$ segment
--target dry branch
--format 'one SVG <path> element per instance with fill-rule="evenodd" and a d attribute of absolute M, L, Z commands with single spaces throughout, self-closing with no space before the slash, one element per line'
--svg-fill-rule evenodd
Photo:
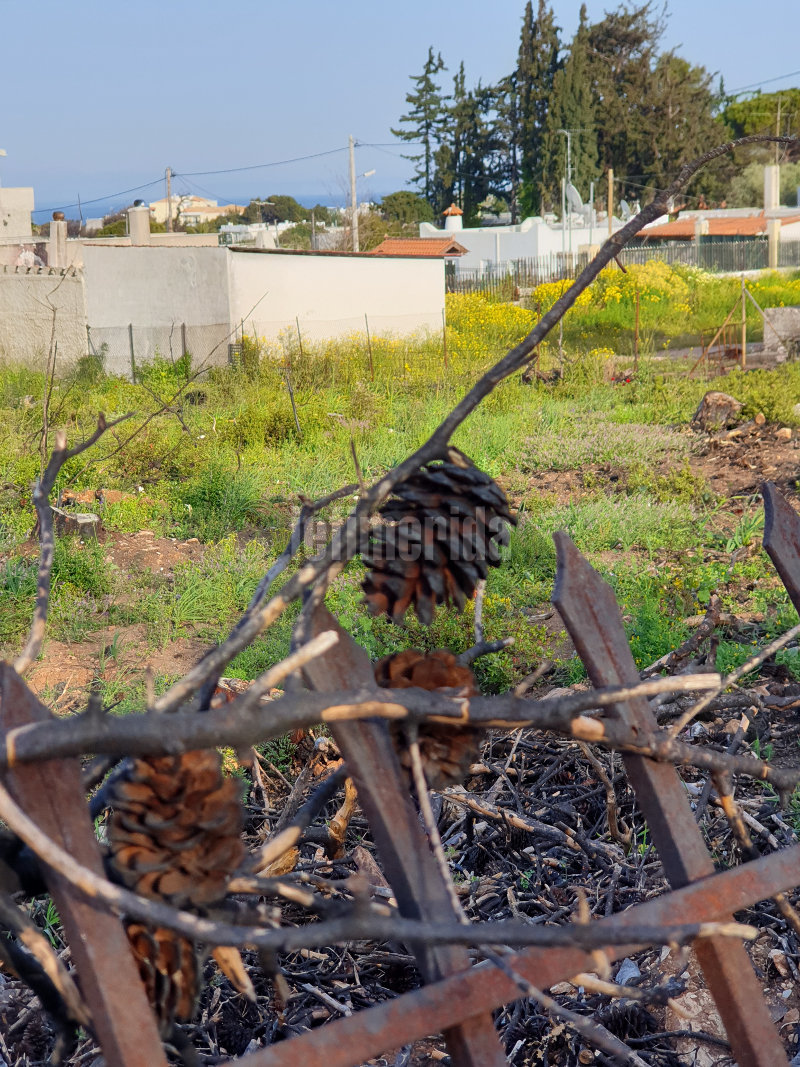
<path fill-rule="evenodd" d="M 28 670 L 39 654 L 43 641 L 49 605 L 51 575 L 54 555 L 54 537 L 52 513 L 49 502 L 49 495 L 64 463 L 91 447 L 108 429 L 120 423 L 130 416 L 126 415 L 107 424 L 102 412 L 98 417 L 97 428 L 89 438 L 70 449 L 66 448 L 66 436 L 62 430 L 56 434 L 56 446 L 41 478 L 36 481 L 33 491 L 33 500 L 39 524 L 40 556 L 37 579 L 37 595 L 34 614 L 28 638 L 23 649 L 14 662 L 14 668 L 20 676 Z"/>

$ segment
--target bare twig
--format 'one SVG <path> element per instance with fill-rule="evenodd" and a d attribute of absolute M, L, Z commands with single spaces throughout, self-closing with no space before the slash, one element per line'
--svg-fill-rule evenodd
<path fill-rule="evenodd" d="M 168 732 L 158 712 L 120 717 L 105 716 L 100 722 L 87 714 L 9 730 L 0 749 L 0 768 L 60 756 L 77 755 L 88 752 L 127 755 L 178 753 L 223 744 L 244 748 L 293 730 L 321 723 L 375 717 L 412 721 L 426 720 L 457 726 L 470 724 L 480 728 L 529 726 L 553 731 L 576 740 L 588 741 L 662 761 L 741 773 L 773 783 L 780 792 L 793 789 L 800 777 L 800 771 L 773 767 L 753 757 L 730 757 L 720 751 L 680 742 L 661 729 L 646 737 L 632 732 L 623 722 L 588 718 L 583 711 L 605 707 L 638 695 L 652 695 L 672 689 L 688 690 L 715 686 L 717 675 L 702 675 L 652 679 L 637 685 L 573 693 L 563 697 L 530 702 L 510 694 L 494 697 L 453 698 L 419 689 L 391 690 L 391 700 L 376 700 L 374 692 L 350 691 L 335 693 L 289 693 L 272 703 L 268 717 L 258 700 L 248 700 L 249 691 L 227 705 L 200 715 L 184 711 L 172 714 Z"/>
<path fill-rule="evenodd" d="M 457 658 L 457 664 L 464 666 L 469 666 L 477 659 L 483 656 L 495 653 L 513 645 L 514 641 L 514 637 L 507 637 L 493 641 L 480 641 L 464 651 Z"/>
<path fill-rule="evenodd" d="M 63 963 L 46 938 L 35 925 L 5 893 L 0 893 L 0 924 L 15 934 L 20 944 L 29 952 L 62 1000 L 68 1017 L 82 1026 L 91 1026 L 91 1016 L 72 978 Z"/>
<path fill-rule="evenodd" d="M 106 431 L 129 417 L 125 415 L 108 424 L 102 412 L 98 417 L 97 428 L 89 438 L 70 449 L 66 445 L 66 434 L 62 431 L 57 431 L 55 448 L 41 478 L 37 480 L 33 490 L 33 500 L 39 523 L 40 555 L 37 579 L 37 595 L 33 619 L 25 646 L 14 662 L 14 668 L 20 676 L 28 670 L 39 654 L 43 641 L 49 605 L 51 576 L 55 545 L 52 514 L 49 502 L 49 495 L 64 463 L 91 447 Z"/>
<path fill-rule="evenodd" d="M 643 679 L 651 676 L 661 671 L 671 672 L 676 670 L 692 655 L 697 651 L 704 641 L 709 638 L 720 621 L 721 609 L 721 600 L 715 593 L 710 598 L 704 619 L 694 632 L 677 648 L 655 661 L 642 671 L 640 675 Z"/>
<path fill-rule="evenodd" d="M 800 624 L 798 624 L 765 646 L 756 654 L 735 670 L 728 675 L 721 679 L 717 687 L 708 693 L 695 704 L 684 712 L 669 729 L 670 734 L 673 738 L 713 701 L 715 697 L 754 670 L 773 655 L 792 641 L 800 632 Z"/>
<path fill-rule="evenodd" d="M 191 939 L 211 945 L 251 946 L 276 951 L 293 951 L 300 948 L 359 938 L 408 942 L 519 945 L 576 945 L 587 949 L 613 944 L 682 943 L 696 938 L 720 935 L 753 939 L 759 932 L 752 927 L 736 923 L 693 923 L 676 927 L 616 925 L 612 921 L 584 926 L 574 924 L 561 928 L 543 928 L 515 922 L 479 923 L 466 926 L 458 922 L 423 922 L 364 913 L 364 908 L 355 908 L 352 915 L 297 928 L 268 929 L 201 918 L 163 903 L 142 897 L 97 875 L 82 865 L 44 833 L 17 805 L 4 787 L 0 784 L 0 818 L 49 866 L 89 899 L 98 900 L 132 918 L 171 929 Z"/>

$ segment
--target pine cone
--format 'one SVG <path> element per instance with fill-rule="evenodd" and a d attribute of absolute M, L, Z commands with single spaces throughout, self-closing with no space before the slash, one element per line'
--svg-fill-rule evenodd
<path fill-rule="evenodd" d="M 200 972 L 198 957 L 191 942 L 169 930 L 162 928 L 151 929 L 139 923 L 132 923 L 127 926 L 128 937 L 149 1000 L 159 1021 L 163 1033 L 168 1035 L 176 1021 L 188 1021 L 192 1017 L 199 990 Z"/>
<path fill-rule="evenodd" d="M 113 811 L 109 825 L 112 869 L 123 884 L 147 897 L 165 900 L 178 907 L 204 906 L 223 898 L 228 880 L 245 855 L 241 838 L 242 811 L 237 780 L 222 777 L 220 757 L 214 749 L 176 755 L 135 759 L 128 774 L 117 783 L 111 801 Z"/>
<path fill-rule="evenodd" d="M 414 649 L 381 658 L 374 667 L 377 684 L 383 688 L 396 689 L 415 687 L 462 696 L 473 696 L 479 693 L 474 675 L 470 668 L 458 665 L 454 654 L 444 649 L 426 655 Z M 463 782 L 470 764 L 474 762 L 478 752 L 479 732 L 469 727 L 451 727 L 422 723 L 419 728 L 419 748 L 426 779 L 430 788 L 438 790 Z M 400 745 L 399 756 L 401 765 L 410 773 L 411 763 L 407 750 Z"/>
<path fill-rule="evenodd" d="M 508 544 L 508 523 L 515 523 L 504 494 L 493 480 L 456 449 L 449 450 L 450 461 L 427 464 L 396 487 L 395 494 L 379 510 L 385 523 L 375 528 L 361 556 L 369 570 L 363 586 L 369 610 L 374 614 L 387 613 L 399 624 L 408 608 L 412 606 L 423 624 L 430 625 L 436 604 L 454 603 L 459 610 L 474 593 L 477 582 L 487 576 L 488 568 L 499 564 L 501 546 Z"/>

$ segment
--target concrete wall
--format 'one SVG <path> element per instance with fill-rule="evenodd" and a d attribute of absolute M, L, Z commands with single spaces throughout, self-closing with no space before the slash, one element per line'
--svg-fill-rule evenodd
<path fill-rule="evenodd" d="M 85 289 L 83 275 L 75 272 L 18 272 L 8 268 L 0 268 L 0 359 L 6 362 L 22 362 L 33 368 L 44 369 L 50 346 L 53 327 L 53 309 L 55 309 L 55 338 L 57 342 L 57 372 L 65 370 L 87 352 Z"/>
<path fill-rule="evenodd" d="M 789 358 L 800 359 L 800 307 L 795 306 L 788 307 L 764 308 L 764 315 L 765 319 L 763 336 L 765 352 L 771 354 L 777 361 L 782 362 Z"/>
<path fill-rule="evenodd" d="M 131 359 L 128 325 L 134 325 L 134 359 L 137 364 L 151 360 L 156 353 L 166 357 L 181 355 L 180 327 L 183 322 L 194 329 L 193 344 L 186 343 L 197 363 L 208 361 L 220 364 L 227 361 L 226 337 L 230 329 L 227 260 L 228 252 L 225 248 L 98 245 L 84 244 L 83 253 L 86 282 L 88 321 L 94 346 L 107 345 L 106 369 L 114 373 L 130 373 Z"/>
<path fill-rule="evenodd" d="M 287 328 L 295 337 L 298 319 L 303 337 L 312 340 L 364 332 L 366 314 L 371 332 L 409 334 L 421 331 L 441 332 L 444 306 L 444 261 L 432 259 L 238 250 L 221 247 L 191 247 L 90 242 L 82 244 L 83 268 L 64 272 L 0 270 L 0 356 L 38 366 L 48 353 L 52 323 L 51 305 L 57 307 L 56 324 L 60 367 L 64 368 L 89 351 L 103 355 L 107 371 L 127 375 L 157 355 L 174 359 L 189 351 L 196 367 L 228 361 L 228 345 L 244 320 L 245 332 L 274 340 Z"/>
<path fill-rule="evenodd" d="M 0 186 L 0 237 L 7 238 L 30 239 L 32 231 L 31 224 L 31 213 L 34 208 L 34 192 L 32 187 L 7 188 Z"/>
<path fill-rule="evenodd" d="M 444 306 L 444 261 L 440 259 L 368 256 L 335 253 L 317 254 L 233 248 L 229 252 L 231 312 L 233 325 L 243 321 L 246 333 L 273 340 L 284 330 L 296 331 L 298 318 L 303 337 L 321 339 L 365 331 L 365 313 L 371 332 L 407 334 L 419 331 L 441 331 Z"/>

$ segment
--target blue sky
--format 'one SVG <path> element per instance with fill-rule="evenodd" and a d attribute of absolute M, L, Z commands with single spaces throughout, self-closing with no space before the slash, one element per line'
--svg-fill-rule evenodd
<path fill-rule="evenodd" d="M 402 187 L 412 172 L 390 130 L 404 110 L 410 75 L 420 71 L 430 44 L 441 53 L 452 73 L 463 58 L 469 82 L 492 82 L 508 72 L 515 62 L 524 0 L 460 0 L 406 0 L 401 4 L 296 0 L 294 4 L 237 0 L 215 5 L 203 0 L 140 0 L 132 5 L 96 0 L 0 0 L 0 68 L 3 74 L 3 102 L 0 106 L 0 179 L 3 185 L 33 185 L 39 210 L 71 206 L 80 195 L 87 217 L 141 196 L 150 200 L 164 194 L 163 173 L 168 164 L 178 173 L 175 190 L 208 194 L 222 201 L 246 202 L 251 197 L 287 192 L 304 201 L 345 202 L 348 134 L 363 144 L 357 154 L 358 170 L 377 172 L 360 184 L 361 195 L 376 197 Z M 729 90 L 794 73 L 764 86 L 765 91 L 800 84 L 800 10 L 792 0 L 672 0 L 664 46 L 676 48 L 685 58 L 722 74 Z M 555 0 L 554 11 L 567 39 L 577 24 L 579 4 Z M 294 163 L 235 173 L 201 173 L 312 156 L 331 153 Z M 94 205 L 89 201 L 158 180 L 149 188 Z M 590 21 L 616 5 L 588 0 Z"/>

